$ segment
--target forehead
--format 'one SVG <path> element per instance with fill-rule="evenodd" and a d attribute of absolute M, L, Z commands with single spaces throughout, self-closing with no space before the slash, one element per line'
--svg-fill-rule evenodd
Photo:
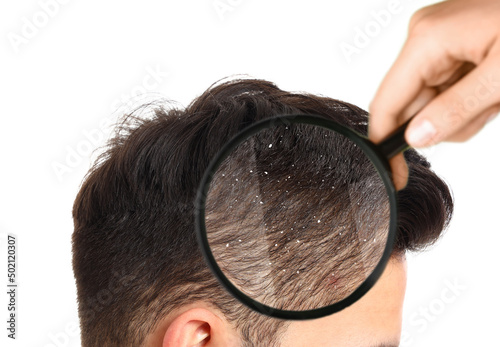
<path fill-rule="evenodd" d="M 292 321 L 282 341 L 282 346 L 300 346 L 304 344 L 350 347 L 369 347 L 398 346 L 401 332 L 403 303 L 406 286 L 406 261 L 402 258 L 392 257 L 382 276 L 375 286 L 362 298 L 349 307 L 333 315 L 310 321 Z"/>

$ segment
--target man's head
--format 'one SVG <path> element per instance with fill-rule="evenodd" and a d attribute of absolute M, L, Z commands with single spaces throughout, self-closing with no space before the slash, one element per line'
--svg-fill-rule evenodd
<path fill-rule="evenodd" d="M 236 80 L 213 86 L 183 110 L 156 107 L 154 117 L 143 120 L 130 116 L 87 176 L 74 204 L 73 266 L 77 283 L 83 346 L 140 346 L 239 345 L 244 346 L 305 345 L 335 345 L 376 346 L 397 342 L 401 321 L 401 309 L 406 280 L 404 252 L 423 248 L 437 239 L 449 220 L 453 207 L 448 187 L 429 169 L 430 165 L 412 149 L 404 153 L 411 173 L 408 185 L 398 196 L 400 214 L 394 254 L 379 282 L 359 301 L 337 314 L 309 322 L 291 322 L 270 318 L 256 313 L 239 303 L 222 288 L 206 266 L 197 244 L 194 228 L 194 198 L 202 176 L 210 160 L 226 142 L 246 126 L 262 119 L 278 115 L 303 113 L 324 116 L 366 135 L 368 121 L 366 112 L 350 104 L 325 97 L 285 92 L 268 82 L 259 80 Z M 319 145 L 323 143 L 318 134 L 310 133 L 306 137 Z M 300 260 L 292 257 L 287 261 L 292 268 Z M 292 191 L 297 185 L 291 182 L 288 188 Z M 353 153 L 343 153 L 352 159 Z M 310 211 L 295 211 L 306 215 Z"/>

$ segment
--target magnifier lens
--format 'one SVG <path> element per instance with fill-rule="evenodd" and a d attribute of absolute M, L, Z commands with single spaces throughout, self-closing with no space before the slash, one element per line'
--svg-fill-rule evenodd
<path fill-rule="evenodd" d="M 273 308 L 290 311 L 303 311 L 321 308 L 340 302 L 353 293 L 372 273 L 380 261 L 388 242 L 390 215 L 389 195 L 377 169 L 359 145 L 340 133 L 315 125 L 294 123 L 277 125 L 264 129 L 249 137 L 233 149 L 214 173 L 205 202 L 205 228 L 210 250 L 223 275 L 243 294 L 260 303 Z"/>

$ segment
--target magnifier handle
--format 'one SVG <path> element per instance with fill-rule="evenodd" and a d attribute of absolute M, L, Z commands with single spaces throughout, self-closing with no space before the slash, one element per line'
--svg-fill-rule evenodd
<path fill-rule="evenodd" d="M 404 135 L 409 123 L 413 118 L 413 116 L 410 118 L 396 129 L 383 140 L 378 146 L 382 153 L 389 159 L 402 152 L 403 152 L 410 147 L 406 141 Z"/>

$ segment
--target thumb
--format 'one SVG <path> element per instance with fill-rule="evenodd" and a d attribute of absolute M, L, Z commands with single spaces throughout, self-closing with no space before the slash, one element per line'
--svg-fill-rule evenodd
<path fill-rule="evenodd" d="M 449 140 L 462 129 L 496 105 L 500 103 L 500 70 L 493 56 L 489 56 L 485 61 L 452 86 L 440 94 L 423 108 L 414 118 L 409 125 L 406 134 L 407 141 L 411 147 L 424 147 L 438 143 L 444 140 Z"/>

